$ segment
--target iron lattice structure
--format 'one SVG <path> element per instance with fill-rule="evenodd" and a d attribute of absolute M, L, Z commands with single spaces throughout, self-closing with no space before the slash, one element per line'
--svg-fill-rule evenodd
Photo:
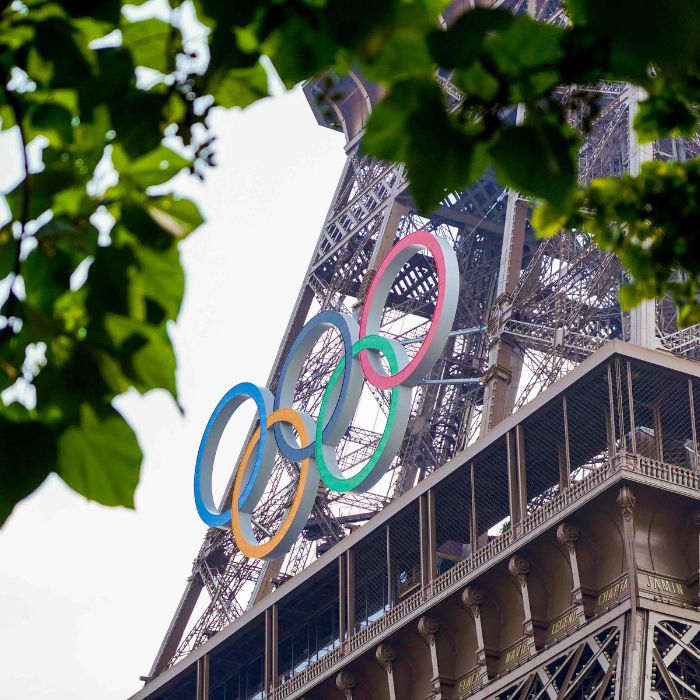
<path fill-rule="evenodd" d="M 171 666 L 235 619 L 251 604 L 304 568 L 310 561 L 468 445 L 518 407 L 523 405 L 610 339 L 624 339 L 695 358 L 700 350 L 699 328 L 677 330 L 675 306 L 666 299 L 624 314 L 616 294 L 625 274 L 613 255 L 599 251 L 585 234 L 570 231 L 540 242 L 529 224 L 530 203 L 515 192 L 504 189 L 490 173 L 467 190 L 449 194 L 428 218 L 416 212 L 403 166 L 380 163 L 362 155 L 357 145 L 376 94 L 373 87 L 352 74 L 333 89 L 343 97 L 331 99 L 320 80 L 306 85 L 304 89 L 320 124 L 345 131 L 348 157 L 267 384 L 273 389 L 287 349 L 304 322 L 320 310 L 333 309 L 357 315 L 373 273 L 392 244 L 415 229 L 424 229 L 450 241 L 459 259 L 461 292 L 453 333 L 444 353 L 425 382 L 414 391 L 410 423 L 399 454 L 388 475 L 371 493 L 355 494 L 320 492 L 304 532 L 284 559 L 271 563 L 249 560 L 239 552 L 229 531 L 207 530 L 181 600 L 151 670 L 151 678 Z M 700 140 L 668 139 L 644 148 L 637 143 L 630 126 L 639 96 L 630 86 L 603 84 L 589 87 L 600 109 L 580 153 L 580 181 L 638 171 L 643 159 L 686 159 L 700 153 Z M 382 330 L 404 343 L 409 354 L 426 330 L 434 307 L 436 284 L 432 258 L 418 254 L 405 266 L 391 291 Z M 316 416 L 325 385 L 340 356 L 340 339 L 328 332 L 310 354 L 297 386 L 295 407 Z M 271 532 L 282 519 L 296 483 L 296 467 L 280 458 L 254 519 Z M 359 416 L 339 446 L 340 466 L 349 471 L 366 460 L 381 434 Z M 553 23 L 566 21 L 559 4 L 552 0 L 493 2 Z M 546 697 L 569 661 L 562 659 L 560 665 L 533 678 L 528 689 L 516 687 L 501 697 Z M 665 698 L 664 684 L 684 657 L 659 650 L 657 697 Z M 591 657 L 600 684 L 609 682 L 611 664 L 593 650 L 578 658 Z M 380 416 L 388 411 L 385 395 L 367 390 L 366 400 Z M 457 106 L 461 97 L 445 73 L 438 76 L 450 104 Z M 454 2 L 444 18 L 450 21 L 470 3 Z M 583 115 L 571 112 L 573 125 Z M 675 634 L 660 626 L 660 635 Z M 611 636 L 604 645 L 617 644 Z"/>

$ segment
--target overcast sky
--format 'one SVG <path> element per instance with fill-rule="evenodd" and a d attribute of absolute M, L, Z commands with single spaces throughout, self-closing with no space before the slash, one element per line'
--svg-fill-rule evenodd
<path fill-rule="evenodd" d="M 119 398 L 118 405 L 136 431 L 145 456 L 134 511 L 106 508 L 89 502 L 68 489 L 58 477 L 51 476 L 38 491 L 19 505 L 0 533 L 0 700 L 69 699 L 107 700 L 126 697 L 141 687 L 138 677 L 147 673 L 176 607 L 205 531 L 192 504 L 192 474 L 199 438 L 213 407 L 226 390 L 243 379 L 264 385 L 344 163 L 343 135 L 318 127 L 299 89 L 239 111 L 219 112 L 213 120 L 219 163 L 202 186 L 184 177 L 179 188 L 196 199 L 208 222 L 181 245 L 187 283 L 183 309 L 172 331 L 178 362 L 178 387 L 184 418 L 164 391 Z M 13 142 L 0 137 L 0 189 L 12 180 Z M 217 463 L 219 483 L 225 477 Z M 243 419 L 233 426 L 243 431 Z"/>

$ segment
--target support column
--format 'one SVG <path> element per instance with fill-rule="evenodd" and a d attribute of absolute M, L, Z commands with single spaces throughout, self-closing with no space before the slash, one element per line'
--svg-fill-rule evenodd
<path fill-rule="evenodd" d="M 511 532 L 515 537 L 520 533 L 520 523 L 523 515 L 521 494 L 518 465 L 516 438 L 514 431 L 510 430 L 506 435 L 507 453 L 507 465 L 509 508 Z"/>
<path fill-rule="evenodd" d="M 663 432 L 662 427 L 660 406 L 658 402 L 656 402 L 653 407 L 654 434 L 656 446 L 657 459 L 662 462 L 664 461 Z"/>
<path fill-rule="evenodd" d="M 622 363 L 619 358 L 615 360 L 615 390 L 618 420 L 618 425 L 617 429 L 620 442 L 620 448 L 625 454 L 627 451 L 627 432 L 626 423 L 624 412 L 622 373 Z"/>
<path fill-rule="evenodd" d="M 615 406 L 611 364 L 608 362 L 607 371 L 607 378 L 609 399 L 608 418 L 606 422 L 607 431 L 608 453 L 608 463 L 612 464 L 617 453 L 616 444 L 615 413 Z"/>
<path fill-rule="evenodd" d="M 630 440 L 632 452 L 636 455 L 637 451 L 636 444 L 636 426 L 634 404 L 633 387 L 631 367 L 631 363 L 627 359 L 626 364 L 626 370 L 628 394 L 628 400 L 630 415 Z"/>
<path fill-rule="evenodd" d="M 700 460 L 698 460 L 697 452 L 698 448 L 697 435 L 696 420 L 694 402 L 694 397 L 692 379 L 688 377 L 689 408 L 691 425 L 691 433 L 693 456 L 693 462 L 692 466 L 695 471 L 700 470 Z"/>
<path fill-rule="evenodd" d="M 210 676 L 210 658 L 207 653 L 202 660 L 203 661 L 202 665 L 203 669 L 202 680 L 202 690 L 203 700 L 209 700 Z"/>
<path fill-rule="evenodd" d="M 432 488 L 426 493 L 427 511 L 427 532 L 428 554 L 428 567 L 429 583 L 431 584 L 437 576 L 437 552 L 436 523 L 437 517 L 436 508 L 435 493 Z"/>
<path fill-rule="evenodd" d="M 471 615 L 474 621 L 477 639 L 477 646 L 475 664 L 478 667 L 482 685 L 485 684 L 488 680 L 484 638 L 481 614 L 481 607 L 483 603 L 483 595 L 481 591 L 474 586 L 469 586 L 462 591 L 461 601 L 463 605 Z"/>
<path fill-rule="evenodd" d="M 636 610 L 638 595 L 636 558 L 634 546 L 634 524 L 633 515 L 636 499 L 631 489 L 627 485 L 620 488 L 617 499 L 617 504 L 621 508 L 623 520 L 623 533 L 625 548 L 625 562 L 627 569 L 629 580 L 630 599 L 632 608 Z"/>
<path fill-rule="evenodd" d="M 354 634 L 356 621 L 355 618 L 355 583 L 354 560 L 354 553 L 351 547 L 346 552 L 346 574 L 347 614 L 347 633 L 348 639 Z"/>
<path fill-rule="evenodd" d="M 347 631 L 347 589 L 346 560 L 345 555 L 341 554 L 338 558 L 339 602 L 339 636 L 341 647 L 345 644 L 349 635 Z"/>
<path fill-rule="evenodd" d="M 273 689 L 279 687 L 279 631 L 278 608 L 278 604 L 274 603 L 271 609 L 271 659 L 270 668 L 271 680 Z"/>
<path fill-rule="evenodd" d="M 387 523 L 385 527 L 386 537 L 386 554 L 387 576 L 387 601 L 390 605 L 394 605 L 395 598 L 394 583 L 392 573 L 391 544 L 391 526 Z"/>
<path fill-rule="evenodd" d="M 617 503 L 622 510 L 625 560 L 628 576 L 630 596 L 630 609 L 626 620 L 625 649 L 622 682 L 621 700 L 635 700 L 640 697 L 642 683 L 644 635 L 644 612 L 638 609 L 638 587 L 636 558 L 634 546 L 634 520 L 633 515 L 636 498 L 629 487 L 623 485 L 618 492 Z"/>
<path fill-rule="evenodd" d="M 474 464 L 473 461 L 470 465 L 470 483 L 471 501 L 470 524 L 470 538 L 471 554 L 475 553 L 478 548 L 478 529 L 477 508 L 475 491 L 476 491 L 475 477 L 476 477 Z"/>
<path fill-rule="evenodd" d="M 632 176 L 640 175 L 642 163 L 653 160 L 653 143 L 640 144 L 633 126 L 634 120 L 638 111 L 638 103 L 646 97 L 645 91 L 638 87 L 627 86 L 629 115 L 628 120 L 629 146 L 629 171 Z M 630 311 L 630 342 L 652 349 L 656 349 L 656 300 L 648 299 Z"/>
<path fill-rule="evenodd" d="M 526 461 L 524 427 L 522 424 L 518 424 L 515 429 L 516 457 L 516 467 L 518 488 L 517 493 L 521 522 L 527 515 L 527 491 L 526 470 L 527 468 Z"/>
<path fill-rule="evenodd" d="M 389 696 L 389 700 L 398 700 L 396 690 L 393 666 L 397 655 L 395 650 L 389 643 L 382 643 L 375 649 L 375 657 L 377 661 L 384 669 L 387 675 L 387 680 Z"/>
<path fill-rule="evenodd" d="M 520 555 L 514 555 L 509 561 L 508 568 L 509 572 L 516 580 L 520 587 L 522 597 L 524 618 L 523 619 L 523 635 L 528 642 L 530 655 L 535 654 L 534 635 L 534 630 L 532 620 L 532 616 L 527 579 L 530 569 L 529 561 L 524 557 Z"/>
<path fill-rule="evenodd" d="M 440 628 L 439 622 L 435 618 L 425 615 L 420 618 L 418 625 L 418 629 L 419 633 L 428 646 L 430 653 L 432 673 L 431 683 L 433 690 L 432 700 L 439 700 L 442 696 L 441 689 L 442 691 L 437 651 L 437 643 L 436 636 Z"/>
<path fill-rule="evenodd" d="M 511 315 L 512 294 L 516 287 L 522 265 L 524 239 L 529 205 L 519 197 L 518 193 L 511 190 L 508 194 L 503 242 L 499 272 L 496 303 L 491 311 L 488 326 L 491 343 L 489 349 L 489 367 L 483 378 L 485 388 L 481 432 L 482 436 L 511 413 L 514 403 L 522 365 L 522 356 L 517 347 L 503 336 L 503 330 Z"/>
<path fill-rule="evenodd" d="M 698 531 L 698 553 L 699 559 L 698 580 L 698 592 L 697 597 L 695 601 L 695 606 L 700 606 L 700 509 L 694 513 L 694 524 Z"/>
<path fill-rule="evenodd" d="M 570 476 L 571 472 L 570 453 L 569 431 L 568 426 L 568 406 L 566 396 L 562 396 L 563 425 L 564 444 L 559 454 L 560 484 L 560 489 L 564 489 L 570 487 Z"/>
<path fill-rule="evenodd" d="M 263 661 L 264 661 L 263 671 L 263 687 L 266 698 L 270 694 L 270 690 L 272 683 L 271 664 L 272 666 L 272 624 L 271 619 L 272 611 L 268 607 L 264 612 L 265 633 Z"/>
<path fill-rule="evenodd" d="M 567 550 L 569 555 L 572 577 L 571 604 L 578 608 L 579 623 L 585 622 L 581 584 L 575 545 L 579 538 L 580 534 L 578 528 L 573 524 L 564 522 L 560 524 L 557 530 L 557 539 Z"/>
<path fill-rule="evenodd" d="M 433 495 L 429 492 L 420 496 L 419 501 L 419 522 L 421 582 L 421 586 L 424 588 L 431 584 L 436 575 L 436 550 L 435 533 L 436 535 L 435 523 L 434 500 Z M 433 502 L 432 509 L 430 505 L 432 497 Z"/>
<path fill-rule="evenodd" d="M 209 659 L 208 655 L 205 655 L 196 661 L 196 685 L 195 696 L 196 700 L 209 700 Z"/>

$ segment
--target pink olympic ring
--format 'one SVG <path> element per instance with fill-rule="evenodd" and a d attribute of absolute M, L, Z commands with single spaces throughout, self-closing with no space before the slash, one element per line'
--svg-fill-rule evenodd
<path fill-rule="evenodd" d="M 455 256 L 448 242 L 424 231 L 415 231 L 396 243 L 382 262 L 371 283 L 363 308 L 360 324 L 360 337 L 379 333 L 385 302 L 396 277 L 405 263 L 416 253 L 425 248 L 432 254 L 437 269 L 438 287 L 436 304 L 430 328 L 414 358 L 395 374 L 385 375 L 376 352 L 366 350 L 360 353 L 360 360 L 363 373 L 368 382 L 380 390 L 389 390 L 399 385 L 416 386 L 433 366 L 444 348 L 456 311 L 459 274 Z"/>

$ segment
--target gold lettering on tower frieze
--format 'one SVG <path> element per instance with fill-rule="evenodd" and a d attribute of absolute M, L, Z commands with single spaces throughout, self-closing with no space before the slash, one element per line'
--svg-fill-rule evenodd
<path fill-rule="evenodd" d="M 504 667 L 507 667 L 516 662 L 528 652 L 528 644 L 527 640 L 522 640 L 512 647 L 505 653 L 504 660 Z"/>
<path fill-rule="evenodd" d="M 457 694 L 463 694 L 459 697 L 464 697 L 475 690 L 480 676 L 478 669 L 474 669 L 460 679 L 457 684 Z"/>
<path fill-rule="evenodd" d="M 683 584 L 668 578 L 650 574 L 643 574 L 641 579 L 645 580 L 647 590 L 653 591 L 657 591 L 663 594 L 667 594 L 682 597 L 686 597 L 686 593 Z"/>
<path fill-rule="evenodd" d="M 616 600 L 629 590 L 629 582 L 627 577 L 616 582 L 599 594 L 597 601 L 597 607 L 603 607 Z"/>
<path fill-rule="evenodd" d="M 567 630 L 578 622 L 578 611 L 575 609 L 566 613 L 551 624 L 549 632 L 551 638 Z"/>

